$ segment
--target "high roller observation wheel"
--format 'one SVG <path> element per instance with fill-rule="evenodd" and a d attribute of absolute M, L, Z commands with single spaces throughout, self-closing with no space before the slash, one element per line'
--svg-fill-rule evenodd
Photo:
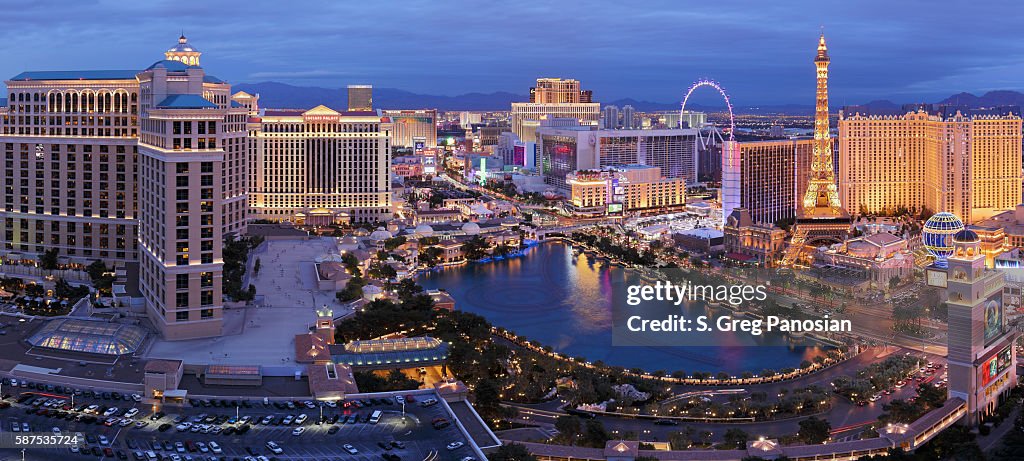
<path fill-rule="evenodd" d="M 719 83 L 709 79 L 699 79 L 691 85 L 687 91 L 681 106 L 680 113 L 680 127 L 682 126 L 686 105 L 689 98 L 696 89 L 707 86 L 717 90 L 723 98 L 727 106 L 729 112 L 730 122 L 729 141 L 734 141 L 735 123 L 733 109 L 729 96 Z"/>

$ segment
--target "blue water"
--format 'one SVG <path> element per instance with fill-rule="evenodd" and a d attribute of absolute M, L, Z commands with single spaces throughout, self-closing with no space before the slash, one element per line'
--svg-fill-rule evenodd
<path fill-rule="evenodd" d="M 759 337 L 708 331 L 705 346 L 656 347 L 612 345 L 612 299 L 622 300 L 625 286 L 641 282 L 634 271 L 606 264 L 583 255 L 574 256 L 569 246 L 559 243 L 546 243 L 528 250 L 524 256 L 445 269 L 420 276 L 418 282 L 427 289 L 444 288 L 455 298 L 457 309 L 482 315 L 493 324 L 549 346 L 561 353 L 630 368 L 638 367 L 649 371 L 664 370 L 670 373 L 676 370 L 737 373 L 744 371 L 758 372 L 766 368 L 778 369 L 798 366 L 800 362 L 821 354 L 823 350 L 813 343 L 795 344 L 782 335 L 764 335 Z M 687 315 L 700 315 L 705 308 L 697 304 L 686 307 Z"/>

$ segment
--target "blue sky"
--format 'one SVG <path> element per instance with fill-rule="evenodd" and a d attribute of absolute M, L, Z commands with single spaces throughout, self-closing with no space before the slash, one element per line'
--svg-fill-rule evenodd
<path fill-rule="evenodd" d="M 0 0 L 5 21 L 0 35 L 5 45 L 0 72 L 6 79 L 24 70 L 143 68 L 159 58 L 183 31 L 202 52 L 206 71 L 232 82 L 272 81 L 333 88 L 356 82 L 429 94 L 454 95 L 470 92 L 506 91 L 524 94 L 536 76 L 578 77 L 599 101 L 627 98 L 664 102 L 681 101 L 683 92 L 697 77 L 710 77 L 723 83 L 737 105 L 813 103 L 814 72 L 812 61 L 820 26 L 824 26 L 832 57 L 832 105 L 861 103 L 878 98 L 902 102 L 933 101 L 961 91 L 980 93 L 994 89 L 1024 90 L 1024 41 L 1018 21 L 1024 9 L 1018 1 L 998 0 L 970 3 L 948 1 L 886 0 L 673 1 L 529 0 L 481 1 L 300 0 L 200 1 L 47 0 L 15 2 Z M 703 94 L 695 102 L 715 102 L 711 94 Z"/>

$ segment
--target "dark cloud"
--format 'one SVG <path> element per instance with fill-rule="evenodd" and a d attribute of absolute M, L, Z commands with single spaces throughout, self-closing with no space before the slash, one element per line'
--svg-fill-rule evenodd
<path fill-rule="evenodd" d="M 0 1 L 5 25 L 0 31 L 6 49 L 0 72 L 10 76 L 25 70 L 144 67 L 156 60 L 183 30 L 204 54 L 204 68 L 234 83 L 267 80 L 332 87 L 358 82 L 434 94 L 501 91 L 523 93 L 536 76 L 577 77 L 601 99 L 633 98 L 667 102 L 681 99 L 681 93 L 696 77 L 712 77 L 728 88 L 737 104 L 804 103 L 813 98 L 813 54 L 819 27 L 824 26 L 833 58 L 833 97 L 837 104 L 888 98 L 900 101 L 934 100 L 955 92 L 1023 88 L 1024 46 L 1016 20 L 1024 10 L 1016 1 L 992 0 L 964 9 L 959 3 L 907 0 L 788 0 L 783 2 L 650 0 L 646 2 L 518 0 L 507 2 L 454 1 L 254 0 L 233 2 L 199 1 L 46 0 L 25 2 Z"/>

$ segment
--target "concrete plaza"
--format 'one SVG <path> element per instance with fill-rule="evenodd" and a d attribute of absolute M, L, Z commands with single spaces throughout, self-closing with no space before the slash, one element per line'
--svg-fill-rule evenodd
<path fill-rule="evenodd" d="M 261 365 L 265 367 L 295 367 L 294 355 L 294 336 L 307 331 L 315 322 L 315 309 L 325 304 L 332 307 L 336 317 L 346 313 L 336 299 L 334 291 L 319 291 L 314 263 L 317 257 L 338 252 L 333 238 L 313 238 L 308 240 L 269 240 L 251 253 L 249 267 L 250 283 L 256 286 L 257 302 L 252 306 L 224 310 L 224 336 L 217 338 L 180 341 L 157 341 L 146 354 L 148 358 L 176 358 L 191 364 Z M 252 274 L 253 260 L 260 258 L 261 269 L 259 274 Z"/>

